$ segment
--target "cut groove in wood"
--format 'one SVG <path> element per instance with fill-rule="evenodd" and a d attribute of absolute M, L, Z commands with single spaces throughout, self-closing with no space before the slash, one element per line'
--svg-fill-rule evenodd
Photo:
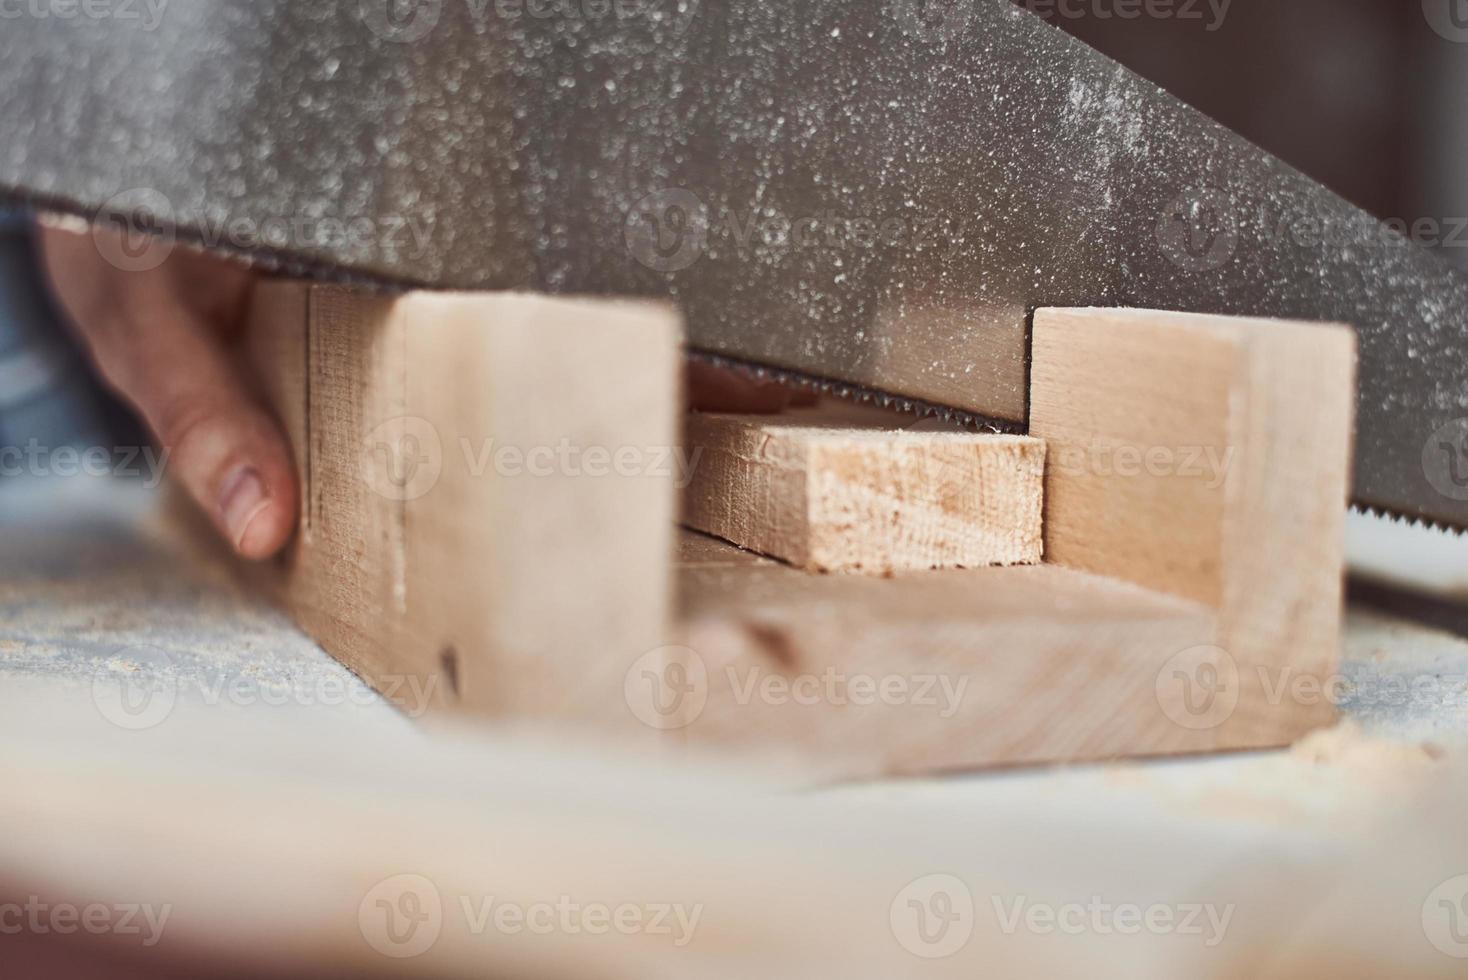
<path fill-rule="evenodd" d="M 667 622 L 675 469 L 602 480 L 557 472 L 546 478 L 500 473 L 482 449 L 556 446 L 673 447 L 679 415 L 677 318 L 658 308 L 513 296 L 376 295 L 276 282 L 258 292 L 250 341 L 270 400 L 295 445 L 308 515 L 280 582 L 291 610 L 321 644 L 411 712 L 453 708 L 484 718 L 558 729 L 615 729 L 663 745 L 698 744 L 795 757 L 814 774 L 854 776 L 1279 746 L 1332 719 L 1328 698 L 1294 698 L 1299 678 L 1323 679 L 1336 665 L 1354 349 L 1348 330 L 1131 311 L 1040 311 L 1035 323 L 1033 440 L 880 430 L 853 435 L 853 420 L 694 417 L 690 520 L 803 566 L 895 572 L 894 577 L 816 576 L 690 532 L 678 577 L 680 622 Z M 1029 527 L 1012 560 L 1038 560 L 1043 535 L 1061 565 L 926 572 L 955 558 L 966 529 Z M 1035 484 L 1001 499 L 1012 512 L 997 525 L 969 492 L 990 482 L 985 453 Z M 895 500 L 921 531 L 844 536 L 848 528 L 880 529 Z"/>
<path fill-rule="evenodd" d="M 920 432 L 853 424 L 845 417 L 827 421 L 819 412 L 793 412 L 777 417 L 693 414 L 687 421 L 687 443 L 697 463 L 684 497 L 684 522 L 691 527 L 811 571 L 884 575 L 918 570 L 1033 564 L 1042 560 L 1042 504 L 1045 445 L 1036 439 L 962 432 Z"/>

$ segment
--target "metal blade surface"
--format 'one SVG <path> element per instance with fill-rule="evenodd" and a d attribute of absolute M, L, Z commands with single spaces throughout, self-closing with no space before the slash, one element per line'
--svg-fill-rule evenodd
<path fill-rule="evenodd" d="M 698 350 L 1018 423 L 1027 416 L 1027 323 L 1037 306 L 1131 306 L 1349 322 L 1359 330 L 1363 354 L 1356 490 L 1357 503 L 1432 522 L 1468 528 L 1468 392 L 1464 366 L 1468 281 L 1305 177 L 1043 21 L 1001 0 L 770 3 L 766 0 L 108 0 L 70 18 L 24 14 L 0 25 L 0 192 L 47 209 L 130 221 L 289 269 L 392 285 L 668 296 L 682 305 Z M 139 243 L 113 260 L 144 268 L 161 246 Z"/>

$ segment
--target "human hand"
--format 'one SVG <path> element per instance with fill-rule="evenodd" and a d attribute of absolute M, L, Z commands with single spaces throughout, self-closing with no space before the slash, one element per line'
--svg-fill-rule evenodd
<path fill-rule="evenodd" d="M 160 441 L 179 480 L 241 556 L 258 561 L 276 554 L 290 538 L 296 521 L 298 489 L 292 458 L 280 426 L 254 396 L 228 346 L 243 328 L 256 275 L 243 263 L 177 248 L 155 269 L 127 271 L 105 257 L 124 254 L 123 233 L 100 227 L 87 234 L 45 227 L 39 231 L 43 264 L 59 302 L 80 333 L 103 380 L 138 411 Z M 790 403 L 793 393 L 775 384 L 762 383 L 694 361 L 686 369 L 690 406 L 701 411 L 775 413 Z"/>
<path fill-rule="evenodd" d="M 105 254 L 124 255 L 122 233 L 99 226 L 89 234 L 42 227 L 39 234 L 42 261 L 55 296 L 81 336 L 103 380 L 138 411 L 158 439 L 175 476 L 241 556 L 258 561 L 279 552 L 292 534 L 298 511 L 296 474 L 286 439 L 270 413 L 257 401 L 227 346 L 243 327 L 255 274 L 242 263 L 175 248 L 157 268 L 130 272 L 107 260 Z"/>

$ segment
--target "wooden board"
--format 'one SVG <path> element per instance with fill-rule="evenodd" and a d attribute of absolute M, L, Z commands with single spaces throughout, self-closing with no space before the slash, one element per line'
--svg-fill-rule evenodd
<path fill-rule="evenodd" d="M 811 575 L 690 532 L 684 538 L 679 574 L 679 612 L 684 624 L 680 663 L 658 694 L 670 701 L 681 683 L 683 714 L 665 724 L 693 744 L 724 746 L 788 757 L 829 777 L 857 777 L 1207 751 L 1218 744 L 1215 732 L 1182 727 L 1174 719 L 1185 716 L 1178 689 L 1157 679 L 1174 652 L 1214 641 L 1217 619 L 1203 605 L 1054 565 L 913 573 L 889 579 Z"/>
<path fill-rule="evenodd" d="M 682 502 L 686 525 L 812 571 L 886 575 L 901 571 L 1039 563 L 1042 556 L 1041 522 L 1045 445 L 1037 439 L 963 432 L 914 432 L 888 426 L 854 425 L 845 418 L 827 419 L 818 412 L 791 412 L 778 417 L 691 414 L 686 423 L 686 442 L 698 462 Z"/>
<path fill-rule="evenodd" d="M 7 751 L 0 756 L 0 907 L 40 910 L 42 923 L 5 936 L 6 976 L 142 978 L 254 977 L 779 978 L 791 980 L 1003 977 L 1462 978 L 1450 901 L 1462 899 L 1468 844 L 1462 825 L 1468 779 L 1461 757 L 1436 766 L 1398 746 L 1367 742 L 1348 752 L 1241 759 L 1202 771 L 1173 766 L 790 792 L 778 782 L 710 764 L 647 769 L 595 742 L 557 747 L 480 735 L 407 737 L 395 728 L 341 726 L 315 716 L 181 711 L 157 729 L 120 733 L 82 699 L 18 699 L 0 718 Z M 103 903 L 116 924 L 127 907 L 133 932 L 49 929 L 52 908 L 82 909 Z M 584 912 L 630 905 L 636 928 L 609 928 Z M 549 907 L 538 927 L 484 913 Z M 1162 911 L 1161 929 L 1151 916 L 1117 914 L 1121 904 Z"/>
<path fill-rule="evenodd" d="M 1238 705 L 1219 732 L 1221 747 L 1290 739 L 1332 718 L 1328 699 L 1292 696 L 1301 680 L 1320 680 L 1333 672 L 1339 654 L 1345 518 L 1354 416 L 1355 336 L 1345 327 L 1148 311 L 1076 309 L 1035 313 L 1031 433 L 1050 443 L 1045 505 L 1046 555 L 1054 562 L 1200 602 L 1219 615 L 1218 647 L 1182 669 L 1184 684 L 1206 677 Z"/>
<path fill-rule="evenodd" d="M 792 434 L 772 420 L 694 419 L 705 458 L 675 458 L 677 335 L 672 315 L 648 307 L 501 296 L 371 297 L 339 289 L 272 284 L 257 299 L 251 345 L 294 442 L 305 486 L 301 531 L 282 585 L 295 617 L 330 651 L 409 709 L 458 708 L 483 718 L 562 729 L 624 730 L 657 745 L 691 744 L 790 757 L 818 775 L 853 776 L 1284 745 L 1334 717 L 1329 697 L 1301 697 L 1301 681 L 1321 681 L 1336 665 L 1340 609 L 1340 536 L 1350 432 L 1352 337 L 1342 329 L 1123 311 L 1042 311 L 1036 319 L 1034 435 L 1049 443 L 1047 543 L 1056 565 L 896 574 L 893 579 L 814 575 L 694 536 L 677 571 L 678 625 L 667 622 L 675 481 L 692 479 L 694 512 L 714 513 L 763 549 L 818 567 L 882 567 L 886 557 L 922 554 L 921 567 L 948 553 L 890 533 L 851 551 L 816 543 L 829 525 L 871 525 L 888 505 L 844 504 L 849 517 L 779 517 L 869 478 L 875 460 L 844 420 L 831 457 L 811 450 L 827 437 L 806 421 Z M 640 449 L 643 469 L 598 479 L 556 462 L 537 476 L 528 454 L 560 446 Z M 922 443 L 908 472 L 928 481 L 940 511 L 946 495 L 947 434 L 878 434 L 880 470 L 905 439 Z M 993 444 L 1038 463 L 1030 441 L 977 443 L 958 437 L 961 474 Z M 823 467 L 834 484 L 811 487 Z"/>
<path fill-rule="evenodd" d="M 411 712 L 455 707 L 493 718 L 594 725 L 627 723 L 619 692 L 626 667 L 666 635 L 674 488 L 680 333 L 676 316 L 658 306 L 507 295 L 410 294 L 397 299 L 326 286 L 271 282 L 255 296 L 249 344 L 267 396 L 277 408 L 295 447 L 303 488 L 300 532 L 281 573 L 280 588 L 294 616 L 325 648 Z"/>

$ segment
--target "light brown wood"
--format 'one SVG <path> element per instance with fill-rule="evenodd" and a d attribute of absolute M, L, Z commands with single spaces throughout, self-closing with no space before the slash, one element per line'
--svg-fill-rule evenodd
<path fill-rule="evenodd" d="M 257 291 L 250 333 L 250 349 L 296 449 L 303 490 L 300 532 L 282 575 L 281 589 L 293 614 L 319 643 L 411 713 L 454 707 L 497 719 L 579 724 L 628 723 L 620 694 L 626 665 L 661 643 L 666 633 L 674 488 L 680 330 L 673 313 L 650 305 L 505 295 L 410 294 L 396 299 L 333 287 L 271 282 Z"/>
<path fill-rule="evenodd" d="M 684 521 L 689 526 L 812 571 L 887 575 L 902 571 L 1039 563 L 1042 556 L 1041 522 L 1045 445 L 1037 439 L 966 432 L 905 431 L 893 420 L 883 426 L 854 424 L 846 417 L 830 419 L 818 411 L 794 411 L 777 417 L 693 414 L 687 420 L 687 444 L 698 462 L 684 497 Z"/>
<path fill-rule="evenodd" d="M 1047 556 L 1052 561 L 1201 602 L 1219 615 L 1220 678 L 1237 676 L 1238 709 L 1229 723 L 1241 731 L 1225 740 L 1275 737 L 1283 742 L 1331 718 L 1329 703 L 1279 696 L 1301 677 L 1323 678 L 1334 669 L 1339 653 L 1345 515 L 1353 428 L 1356 350 L 1354 333 L 1340 326 L 1130 310 L 1056 309 L 1035 314 L 1031 432 L 1049 442 L 1045 527 Z"/>
<path fill-rule="evenodd" d="M 414 295 L 395 300 L 278 283 L 261 291 L 252 343 L 297 451 L 305 485 L 301 534 L 284 581 L 296 618 L 327 648 L 411 711 L 458 706 L 483 717 L 564 728 L 619 728 L 660 744 L 701 744 L 793 757 L 808 772 L 852 776 L 1283 745 L 1334 716 L 1328 698 L 1297 698 L 1300 679 L 1322 679 L 1336 664 L 1353 344 L 1346 330 L 1123 311 L 1041 311 L 1036 324 L 1034 435 L 1049 442 L 1049 545 L 1059 565 L 901 573 L 890 579 L 816 576 L 695 535 L 677 572 L 680 626 L 665 622 L 674 482 L 692 475 L 691 509 L 757 547 L 812 567 L 926 568 L 952 555 L 923 537 L 879 532 L 850 545 L 828 530 L 871 526 L 890 504 L 872 507 L 849 488 L 883 479 L 926 505 L 912 513 L 943 530 L 942 506 L 985 519 L 986 512 L 959 488 L 997 445 L 1003 474 L 1040 479 L 1040 456 L 1029 440 L 977 441 L 936 432 L 851 435 L 852 424 L 695 417 L 694 456 L 660 456 L 663 469 L 603 481 L 554 467 L 541 478 L 501 473 L 497 447 L 673 447 L 677 348 L 672 316 L 645 307 L 512 297 Z M 853 500 L 822 512 L 803 508 L 844 495 Z"/>
<path fill-rule="evenodd" d="M 1008 977 L 1403 978 L 1462 978 L 1461 962 L 1438 951 L 1451 920 L 1435 900 L 1462 898 L 1453 878 L 1468 862 L 1468 837 L 1461 830 L 1468 778 L 1461 761 L 1376 781 L 1359 767 L 1286 755 L 1204 773 L 1126 767 L 1091 779 L 1082 774 L 801 792 L 710 764 L 649 770 L 592 743 L 560 747 L 480 736 L 407 738 L 397 729 L 183 711 L 153 730 L 119 733 L 84 699 L 20 700 L 0 717 L 0 781 L 8 789 L 0 810 L 0 905 L 145 907 L 133 934 L 7 934 L 6 976 L 76 976 L 71 970 L 17 970 L 37 943 L 60 955 L 90 948 L 118 957 L 117 967 L 85 976 L 314 976 L 460 978 L 780 977 L 791 980 Z M 501 908 L 632 906 L 644 929 L 590 928 L 590 917 L 553 915 L 545 928 L 482 915 L 488 901 Z M 1189 933 L 1086 915 L 1094 902 L 1172 908 L 1178 924 L 1199 903 L 1230 916 L 1223 930 L 1199 910 Z M 1051 909 L 1080 905 L 1079 931 L 1003 924 L 1017 903 Z M 142 941 L 168 915 L 152 947 Z"/>
<path fill-rule="evenodd" d="M 1219 745 L 1216 731 L 1180 726 L 1179 689 L 1158 682 L 1158 674 L 1174 652 L 1214 642 L 1217 617 L 1203 605 L 1053 565 L 914 573 L 883 580 L 853 576 L 813 576 L 689 532 L 684 538 L 678 603 L 686 649 L 675 677 L 684 690 L 683 714 L 666 726 L 694 744 L 733 746 L 788 757 L 829 777 L 863 777 L 1022 764 L 1208 751 Z"/>

